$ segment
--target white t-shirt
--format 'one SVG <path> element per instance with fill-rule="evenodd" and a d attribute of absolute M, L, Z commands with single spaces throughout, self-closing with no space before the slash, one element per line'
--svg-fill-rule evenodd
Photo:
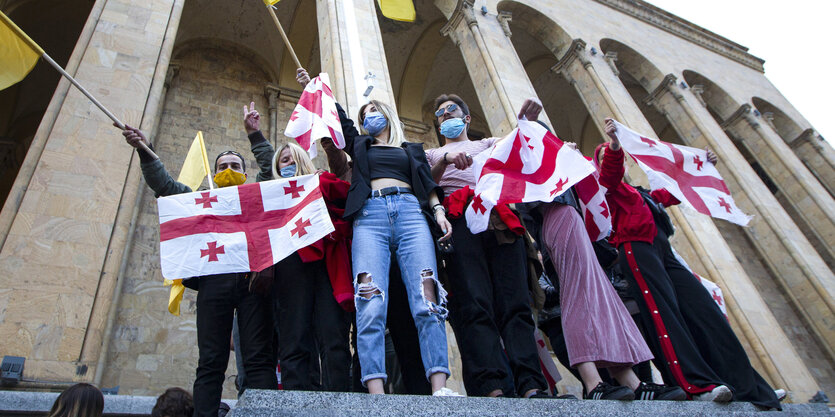
<path fill-rule="evenodd" d="M 440 148 L 428 149 L 425 151 L 430 167 L 435 165 L 441 161 L 446 153 L 450 153 L 464 152 L 474 156 L 488 149 L 501 138 L 495 137 L 472 141 L 449 142 Z M 465 186 L 475 187 L 476 180 L 471 166 L 464 170 L 457 169 L 454 164 L 448 164 L 439 183 L 443 189 L 446 196 Z"/>

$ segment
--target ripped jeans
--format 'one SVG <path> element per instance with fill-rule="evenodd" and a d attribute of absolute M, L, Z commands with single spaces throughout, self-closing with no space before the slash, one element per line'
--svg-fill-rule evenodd
<path fill-rule="evenodd" d="M 449 375 L 445 326 L 446 311 L 446 292 L 437 280 L 437 266 L 433 239 L 416 197 L 411 194 L 396 194 L 386 196 L 369 198 L 354 220 L 352 249 L 357 329 L 357 346 L 363 385 L 370 379 L 381 378 L 385 381 L 385 334 L 391 250 L 395 252 L 406 290 L 410 309 L 418 331 L 421 355 L 427 378 L 434 373 L 441 372 Z M 434 282 L 436 304 L 425 298 L 423 282 L 427 278 Z"/>

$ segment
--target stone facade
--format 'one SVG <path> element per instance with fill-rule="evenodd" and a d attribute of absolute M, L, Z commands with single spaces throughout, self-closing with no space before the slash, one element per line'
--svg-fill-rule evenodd
<path fill-rule="evenodd" d="M 673 142 L 714 148 L 720 156 L 720 169 L 741 208 L 755 217 L 748 229 L 713 220 L 684 207 L 670 210 L 678 231 L 673 242 L 694 270 L 723 287 L 731 322 L 755 366 L 772 385 L 789 389 L 792 401 L 805 402 L 819 389 L 835 395 L 835 278 L 833 272 L 835 158 L 831 147 L 764 76 L 762 62 L 741 46 L 643 2 L 615 0 L 442 0 L 416 2 L 418 19 L 414 23 L 394 22 L 379 16 L 373 0 L 283 0 L 276 9 L 301 61 L 313 73 L 328 72 L 337 97 L 352 116 L 369 97 L 397 105 L 409 139 L 439 147 L 431 100 L 441 93 L 458 93 L 471 105 L 473 134 L 496 137 L 511 130 L 519 107 L 526 97 L 537 96 L 543 101 L 546 119 L 562 139 L 575 141 L 587 155 L 603 139 L 602 118 L 612 116 L 639 131 Z M 26 378 L 47 381 L 90 381 L 106 386 L 120 385 L 121 393 L 152 395 L 169 386 L 191 386 L 197 357 L 194 316 L 195 293 L 187 290 L 180 318 L 166 313 L 167 291 L 159 271 L 157 218 L 154 197 L 141 180 L 137 159 L 103 115 L 65 81 L 59 82 L 42 114 L 39 126 L 16 134 L 1 120 L 0 133 L 29 146 L 0 213 L 0 352 L 27 357 Z M 261 113 L 263 133 L 277 146 L 287 140 L 281 134 L 299 94 L 292 61 L 266 12 L 256 3 L 245 7 L 214 0 L 210 2 L 99 0 L 94 3 L 66 64 L 68 70 L 126 123 L 139 126 L 150 135 L 163 162 L 175 176 L 197 130 L 203 130 L 210 156 L 231 148 L 247 155 L 250 178 L 256 173 L 242 125 L 242 106 L 253 100 Z M 26 29 L 22 2 L 0 2 L 0 7 Z M 633 182 L 646 182 L 638 167 L 629 166 Z M 0 109 L 22 105 L 0 94 Z M 569 377 L 562 384 L 575 393 L 578 385 Z M 225 396 L 235 395 L 231 379 L 227 379 Z M 227 375 L 235 374 L 233 359 Z"/>

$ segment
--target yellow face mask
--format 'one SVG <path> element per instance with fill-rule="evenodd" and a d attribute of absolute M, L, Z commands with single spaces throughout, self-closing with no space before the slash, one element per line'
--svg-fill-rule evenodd
<path fill-rule="evenodd" d="M 217 173 L 214 177 L 214 182 L 220 187 L 235 186 L 240 185 L 245 183 L 246 179 L 246 175 L 232 170 L 231 168 L 222 171 Z"/>

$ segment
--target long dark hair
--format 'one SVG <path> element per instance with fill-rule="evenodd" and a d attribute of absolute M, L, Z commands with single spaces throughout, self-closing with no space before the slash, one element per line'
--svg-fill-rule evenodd
<path fill-rule="evenodd" d="M 47 417 L 101 417 L 103 412 L 104 399 L 100 390 L 94 386 L 86 383 L 78 383 L 63 391 L 56 399 Z"/>

